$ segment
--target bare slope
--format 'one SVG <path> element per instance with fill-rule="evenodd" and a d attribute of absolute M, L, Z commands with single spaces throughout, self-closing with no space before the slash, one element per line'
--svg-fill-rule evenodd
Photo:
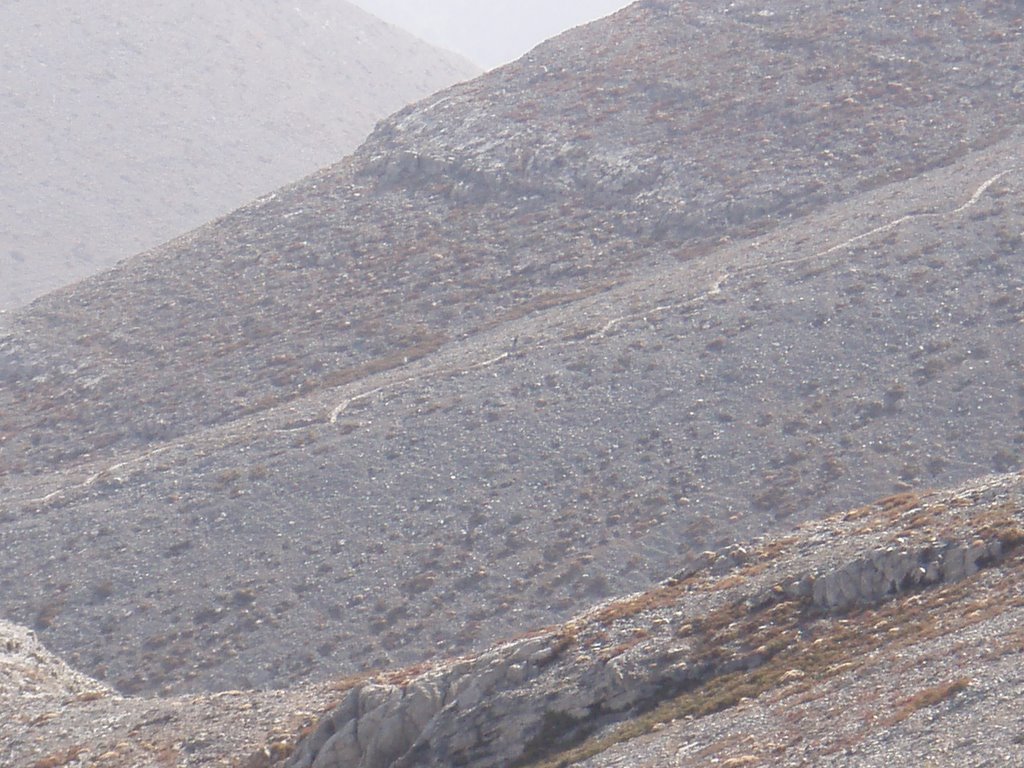
<path fill-rule="evenodd" d="M 906 493 L 850 510 L 783 536 L 771 536 L 712 553 L 650 590 L 597 604 L 569 620 L 465 657 L 274 692 L 242 692 L 161 698 L 125 697 L 67 668 L 21 627 L 0 623 L 0 760 L 9 765 L 102 765 L 108 768 L 218 765 L 305 768 L 410 768 L 429 765 L 502 766 L 725 766 L 900 765 L 922 760 L 967 767 L 993 760 L 1011 767 L 1024 763 L 1019 700 L 1024 688 L 1020 667 L 1024 518 L 1024 475 L 990 476 L 950 490 Z"/>
<path fill-rule="evenodd" d="M 1022 549 L 1022 476 L 991 477 L 948 492 L 898 495 L 802 528 L 793 535 L 714 553 L 650 591 L 601 604 L 563 624 L 489 649 L 480 655 L 379 676 L 354 686 L 301 744 L 287 765 L 293 768 L 413 768 L 425 766 L 564 768 L 569 765 L 634 766 L 892 765 L 923 759 L 948 765 L 1021 764 L 1024 757 L 1016 699 L 1024 685 L 1019 668 Z"/>
<path fill-rule="evenodd" d="M 912 485 L 955 482 L 992 470 L 1017 469 L 1024 435 L 1023 334 L 1024 153 L 1013 92 L 1021 87 L 1024 40 L 1015 5 L 834 4 L 812 9 L 793 3 L 703 11 L 685 3 L 640 3 L 614 18 L 560 38 L 519 62 L 386 120 L 354 157 L 10 318 L 0 347 L 3 489 L 1 607 L 83 668 L 128 692 L 272 685 L 478 647 L 515 629 L 546 624 L 597 598 L 663 579 L 691 552 Z"/>
<path fill-rule="evenodd" d="M 87 8 L 75 2 L 42 3 L 15 0 L 0 7 L 0 123 L 5 127 L 0 157 L 0 308 L 16 307 L 45 292 L 111 266 L 114 261 L 152 247 L 352 151 L 378 119 L 412 101 L 477 73 L 472 65 L 384 23 L 348 3 L 319 0 L 201 3 L 188 0 L 147 4 L 118 1 Z"/>

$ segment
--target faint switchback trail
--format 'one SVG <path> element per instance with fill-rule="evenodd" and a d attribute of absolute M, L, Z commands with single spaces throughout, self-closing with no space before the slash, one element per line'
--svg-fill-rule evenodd
<path fill-rule="evenodd" d="M 721 264 L 712 265 L 692 261 L 666 269 L 662 268 L 600 294 L 568 299 L 565 303 L 530 314 L 447 345 L 426 356 L 340 387 L 350 393 L 325 410 L 323 404 L 329 393 L 317 393 L 301 401 L 289 403 L 287 412 L 281 407 L 208 428 L 169 443 L 91 471 L 83 481 L 60 487 L 40 497 L 10 500 L 17 505 L 43 508 L 72 492 L 86 490 L 105 477 L 116 477 L 119 470 L 142 468 L 148 460 L 161 454 L 193 450 L 198 444 L 222 446 L 243 440 L 247 435 L 294 431 L 286 419 L 301 416 L 301 428 L 336 424 L 353 404 L 373 398 L 384 399 L 388 393 L 405 386 L 458 376 L 526 357 L 531 350 L 579 345 L 610 336 L 625 324 L 648 321 L 652 316 L 721 298 L 731 280 L 771 270 L 818 260 L 888 232 L 904 224 L 923 219 L 942 219 L 961 215 L 977 205 L 994 184 L 1023 170 L 1020 166 L 1007 167 L 984 180 L 959 206 L 948 210 L 907 213 L 808 254 L 772 259 L 770 255 L 788 247 L 786 240 L 794 235 L 776 232 L 767 234 L 770 253 L 751 262 L 750 250 L 758 251 L 758 243 L 732 243 Z M 706 286 L 674 300 L 673 288 L 680 283 L 696 287 L 704 278 Z M 625 304 L 633 305 L 633 312 L 612 311 Z M 513 347 L 512 338 L 525 340 Z M 645 302 L 648 308 L 634 309 Z"/>
<path fill-rule="evenodd" d="M 652 316 L 721 295 L 729 280 L 769 270 L 817 260 L 892 230 L 911 221 L 930 218 L 941 219 L 961 215 L 977 204 L 992 186 L 1009 175 L 1020 172 L 1021 168 L 1015 166 L 1001 170 L 981 183 L 964 203 L 950 210 L 908 213 L 810 254 L 775 260 L 767 258 L 759 262 L 718 272 L 709 287 L 676 303 L 661 303 L 655 296 L 655 306 L 603 320 L 599 326 L 574 330 L 570 336 L 544 336 L 516 350 L 515 357 L 534 349 L 553 344 L 564 346 L 583 343 L 593 337 L 605 338 L 622 324 L 646 320 Z M 383 393 L 388 389 L 433 378 L 462 374 L 511 359 L 514 354 L 507 351 L 480 361 L 468 361 L 461 366 L 442 367 L 429 366 L 425 371 L 413 372 L 349 397 L 329 412 L 328 423 L 336 423 L 338 417 L 353 402 Z M 607 297 L 588 298 L 570 302 L 539 313 L 540 317 L 565 313 L 574 305 L 599 301 L 607 301 Z M 660 272 L 651 282 L 661 284 L 673 282 L 665 276 L 670 272 L 680 275 L 691 272 L 694 264 L 688 264 Z M 635 294 L 635 281 L 616 289 L 612 293 L 626 297 Z M 399 371 L 408 366 L 391 371 Z"/>

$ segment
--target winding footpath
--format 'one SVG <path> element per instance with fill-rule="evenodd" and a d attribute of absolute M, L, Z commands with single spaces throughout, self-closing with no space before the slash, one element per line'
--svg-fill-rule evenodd
<path fill-rule="evenodd" d="M 784 258 L 771 258 L 771 253 L 787 252 L 795 238 L 792 227 L 763 236 L 769 245 L 765 256 L 751 263 L 750 254 L 758 250 L 757 243 L 741 242 L 729 245 L 724 260 L 743 263 L 716 267 L 705 288 L 673 301 L 667 300 L 666 287 L 695 284 L 694 273 L 707 263 L 692 261 L 636 279 L 595 296 L 591 295 L 531 314 L 445 346 L 428 355 L 342 387 L 348 394 L 329 408 L 302 420 L 302 429 L 319 424 L 335 425 L 353 404 L 374 399 L 384 400 L 388 393 L 405 386 L 438 379 L 453 378 L 524 357 L 532 350 L 585 344 L 611 335 L 615 330 L 632 323 L 647 322 L 656 315 L 719 298 L 737 278 L 819 260 L 889 232 L 909 222 L 925 219 L 946 219 L 962 215 L 978 204 L 995 184 L 1024 170 L 1023 166 L 1010 166 L 995 173 L 977 186 L 965 202 L 949 210 L 906 213 L 877 226 L 807 254 Z M 259 424 L 275 418 L 273 411 L 255 414 L 227 424 L 211 427 L 186 439 L 158 447 L 94 471 L 81 482 L 63 486 L 41 497 L 11 500 L 17 506 L 43 508 L 128 468 L 144 469 L 149 459 L 167 453 L 189 449 L 211 438 L 217 447 L 239 441 L 240 435 L 251 431 L 292 432 L 296 427 Z M 303 403 L 288 403 L 289 413 L 311 408 L 322 409 L 323 394 L 313 394 Z M 616 305 L 636 305 L 638 297 L 649 304 L 648 308 L 607 317 Z M 796 228 L 807 228 L 807 219 L 796 223 Z M 512 338 L 528 340 L 518 345 L 508 341 Z"/>

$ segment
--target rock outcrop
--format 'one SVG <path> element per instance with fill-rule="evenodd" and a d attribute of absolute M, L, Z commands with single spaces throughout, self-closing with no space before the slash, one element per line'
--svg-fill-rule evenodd
<path fill-rule="evenodd" d="M 407 768 L 448 765 L 482 768 L 528 764 L 576 745 L 599 730 L 634 719 L 687 692 L 707 688 L 730 676 L 759 674 L 800 643 L 800 634 L 813 622 L 879 605 L 886 601 L 956 583 L 998 563 L 1024 545 L 1024 475 L 997 477 L 958 493 L 896 497 L 817 525 L 809 525 L 789 539 L 764 541 L 750 552 L 741 548 L 703 556 L 700 562 L 652 591 L 603 604 L 557 628 L 496 647 L 486 653 L 412 673 L 396 673 L 352 688 L 288 761 L 289 768 Z M 815 671 L 798 667 L 785 671 L 791 680 Z"/>

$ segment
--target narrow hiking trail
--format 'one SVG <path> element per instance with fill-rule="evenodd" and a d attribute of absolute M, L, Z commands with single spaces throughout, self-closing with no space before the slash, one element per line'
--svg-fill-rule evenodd
<path fill-rule="evenodd" d="M 467 362 L 461 367 L 430 367 L 425 370 L 412 372 L 347 397 L 330 411 L 327 421 L 332 424 L 354 403 L 385 393 L 388 389 L 433 378 L 464 374 L 524 355 L 531 350 L 552 345 L 566 346 L 582 343 L 589 339 L 606 337 L 622 324 L 644 321 L 654 315 L 703 302 L 722 294 L 729 282 L 737 278 L 803 263 L 813 262 L 888 232 L 904 224 L 923 219 L 945 219 L 961 215 L 976 205 L 993 185 L 1012 174 L 1021 172 L 1021 167 L 1011 167 L 1000 171 L 980 184 L 964 203 L 951 210 L 908 213 L 822 249 L 803 255 L 780 259 L 768 257 L 756 262 L 724 269 L 716 274 L 707 287 L 676 302 L 662 303 L 604 320 L 599 327 L 575 330 L 570 337 L 536 337 L 529 343 L 480 361 Z M 636 295 L 637 280 L 612 289 L 605 294 L 565 304 L 536 314 L 541 317 L 569 312 L 575 304 L 600 302 L 611 303 L 608 297 L 612 294 L 623 303 Z M 694 266 L 692 262 L 669 270 L 662 270 L 652 279 L 648 278 L 645 283 L 662 286 L 689 278 Z M 501 336 L 506 339 L 513 334 L 506 330 Z M 518 327 L 524 323 L 520 320 L 512 323 Z M 513 336 L 522 338 L 526 333 Z M 390 371 L 380 375 L 385 378 Z"/>
<path fill-rule="evenodd" d="M 783 229 L 765 234 L 751 242 L 741 241 L 710 250 L 705 258 L 663 268 L 601 292 L 545 309 L 450 343 L 429 354 L 338 388 L 344 397 L 323 392 L 224 424 L 208 428 L 108 465 L 100 463 L 70 471 L 66 474 L 86 474 L 84 481 L 61 485 L 43 496 L 10 499 L 11 507 L 44 509 L 107 478 L 123 483 L 127 474 L 149 468 L 151 460 L 166 453 L 173 466 L 175 454 L 183 455 L 180 464 L 200 445 L 207 451 L 246 441 L 255 436 L 335 425 L 354 404 L 386 401 L 389 393 L 434 380 L 451 379 L 526 357 L 534 350 L 560 348 L 583 344 L 607 337 L 626 324 L 646 322 L 655 315 L 718 300 L 737 279 L 781 268 L 818 261 L 885 234 L 911 221 L 950 219 L 964 214 L 977 205 L 996 183 L 1023 172 L 1024 166 L 1013 165 L 1003 168 L 975 186 L 964 202 L 947 210 L 909 211 L 878 225 L 800 255 L 779 257 L 779 253 L 790 253 L 806 240 L 799 235 L 813 223 L 814 214 Z M 680 285 L 691 288 L 680 295 L 674 289 Z M 852 202 L 848 200 L 837 204 L 839 210 Z M 832 211 L 816 214 L 827 217 Z"/>

